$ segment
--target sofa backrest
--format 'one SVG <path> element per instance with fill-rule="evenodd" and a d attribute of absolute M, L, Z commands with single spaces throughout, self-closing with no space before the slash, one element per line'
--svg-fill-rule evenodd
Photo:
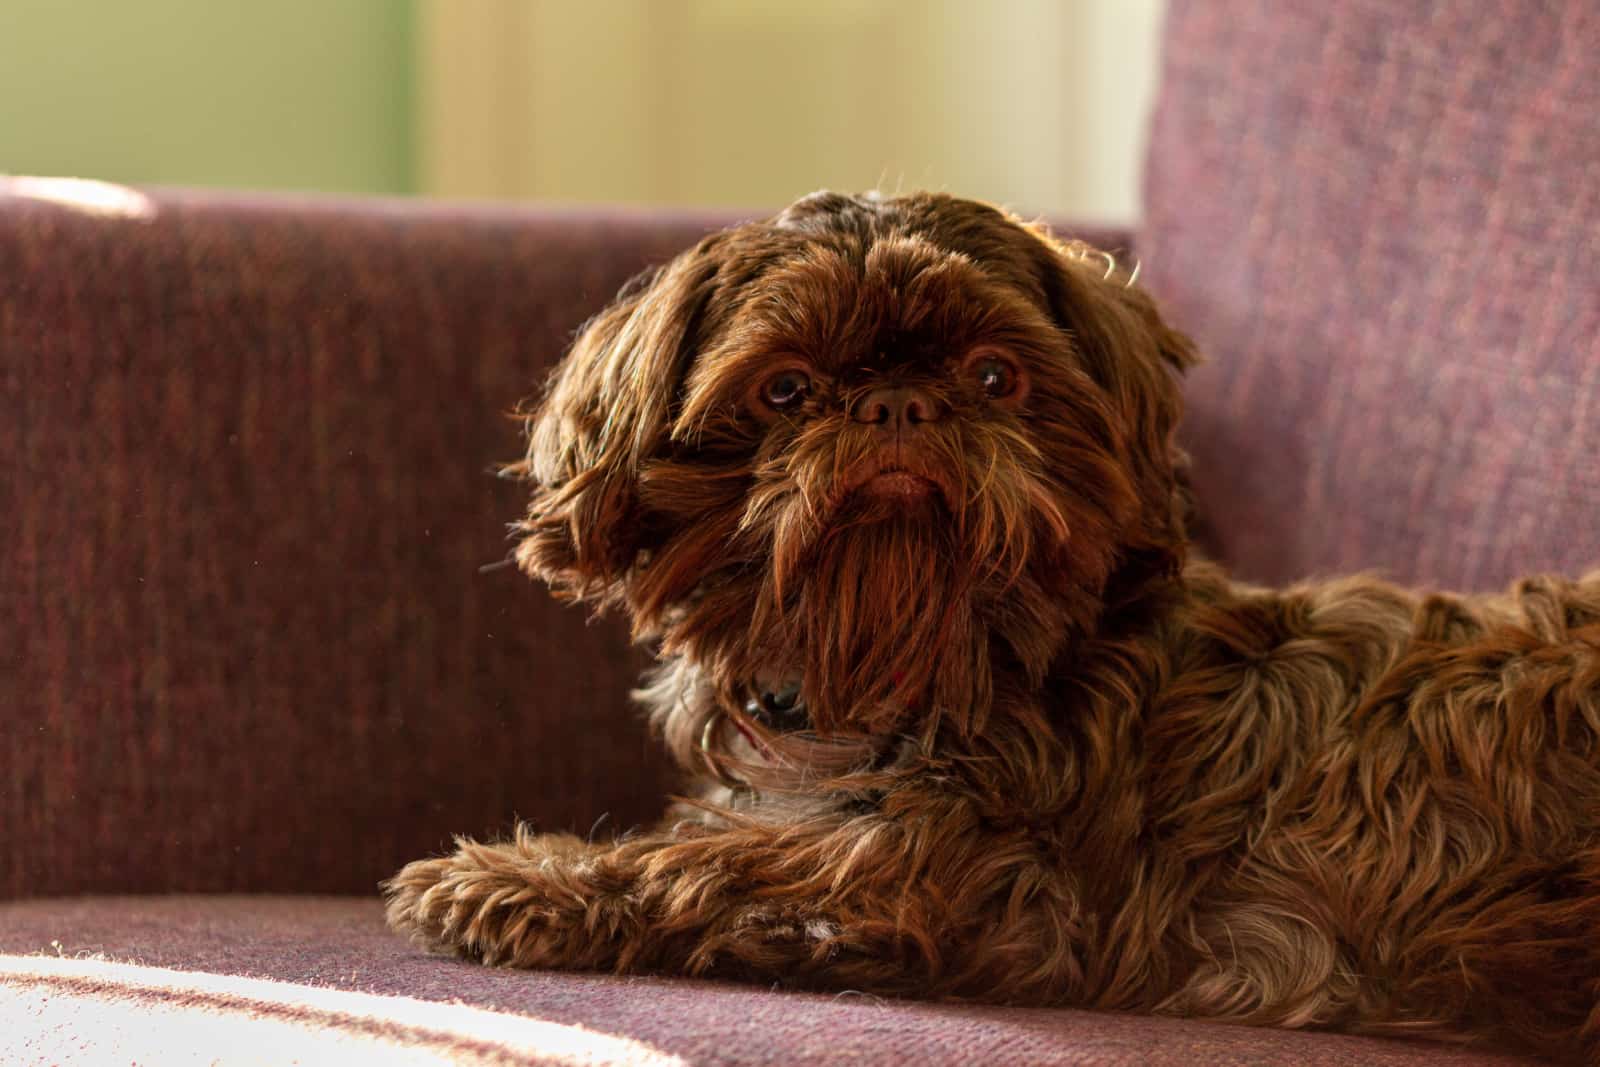
<path fill-rule="evenodd" d="M 1489 589 L 1530 570 L 1576 573 L 1600 565 L 1600 63 L 1600 6 L 1588 0 L 1325 0 L 1172 0 L 1165 34 L 1164 71 L 1147 172 L 1147 225 L 1138 242 L 1148 285 L 1209 357 L 1190 380 L 1186 434 L 1204 514 L 1219 552 L 1244 575 L 1270 581 L 1374 567 L 1402 580 Z"/>
<path fill-rule="evenodd" d="M 522 447 L 508 410 L 536 390 L 577 327 L 634 271 L 691 243 L 709 224 L 628 216 L 456 208 L 418 203 L 291 201 L 139 193 L 88 184 L 0 182 L 0 896 L 170 890 L 370 891 L 402 862 L 449 846 L 449 834 L 506 832 L 517 815 L 544 829 L 588 830 L 603 812 L 621 826 L 659 813 L 668 770 L 626 694 L 641 664 L 618 624 L 595 626 L 508 567 L 506 527 L 523 509 L 523 490 L 491 474 Z"/>

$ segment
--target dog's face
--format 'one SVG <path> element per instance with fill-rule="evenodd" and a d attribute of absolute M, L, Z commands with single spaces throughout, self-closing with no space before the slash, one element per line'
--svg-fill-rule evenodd
<path fill-rule="evenodd" d="M 1170 437 L 1179 409 L 1173 370 L 1190 361 L 1188 342 L 1163 325 L 1148 299 L 1088 248 L 1062 244 L 988 205 L 928 194 L 889 199 L 814 194 L 771 219 L 713 235 L 628 291 L 584 328 L 530 421 L 530 455 L 518 468 L 536 484 L 518 555 L 525 569 L 579 599 L 627 606 L 638 634 L 660 640 L 664 657 L 693 665 L 702 703 L 737 715 L 755 693 L 783 693 L 777 712 L 796 694 L 816 732 L 881 736 L 933 720 L 969 731 L 1010 694 L 1035 688 L 1068 641 L 1096 627 L 1105 611 L 1178 566 L 1184 546 Z"/>

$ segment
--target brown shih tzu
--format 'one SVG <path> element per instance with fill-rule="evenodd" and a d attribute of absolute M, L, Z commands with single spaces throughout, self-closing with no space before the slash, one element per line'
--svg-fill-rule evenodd
<path fill-rule="evenodd" d="M 661 661 L 642 694 L 671 753 L 708 786 L 656 828 L 607 843 L 528 833 L 409 865 L 387 884 L 389 922 L 427 945 L 499 965 L 726 976 L 914 996 L 1105 1008 L 1516 1045 L 1587 1063 L 1600 1057 L 1600 574 L 1525 580 L 1503 595 L 1419 594 L 1363 577 L 1269 591 L 1186 557 L 1184 460 L 1172 442 L 1191 345 L 1105 256 L 985 205 L 935 194 L 888 198 L 821 193 L 769 219 L 713 235 L 628 290 L 583 330 L 529 421 L 529 455 L 516 467 L 535 487 L 517 553 L 524 568 L 574 599 L 624 610 Z"/>

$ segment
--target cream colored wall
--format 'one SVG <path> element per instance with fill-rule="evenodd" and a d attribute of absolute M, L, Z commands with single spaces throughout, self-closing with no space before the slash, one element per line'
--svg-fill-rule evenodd
<path fill-rule="evenodd" d="M 816 188 L 936 188 L 995 200 L 1028 210 L 1120 221 L 1136 220 L 1145 122 L 1154 82 L 1161 0 L 592 0 L 421 0 L 419 7 L 419 183 L 423 192 L 453 196 L 523 197 L 550 200 L 770 206 Z"/>

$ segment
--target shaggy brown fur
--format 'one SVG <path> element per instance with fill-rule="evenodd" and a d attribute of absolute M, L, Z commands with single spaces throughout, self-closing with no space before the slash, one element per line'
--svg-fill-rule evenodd
<path fill-rule="evenodd" d="M 773 218 L 711 236 L 624 295 L 585 328 L 531 420 L 525 474 L 536 486 L 518 552 L 524 568 L 576 599 L 625 609 L 662 661 L 644 696 L 674 757 L 720 782 L 657 828 L 602 844 L 526 833 L 409 865 L 388 884 L 390 923 L 427 944 L 496 964 L 736 976 L 892 994 L 1164 1012 L 1256 1023 L 1517 1044 L 1583 1063 L 1600 1057 L 1600 581 L 1524 580 L 1503 596 L 1424 595 L 1361 577 L 1276 591 L 1242 585 L 1186 555 L 1182 461 L 1171 442 L 1190 345 L 1104 257 L 980 204 L 929 194 L 890 199 L 816 194 Z"/>

